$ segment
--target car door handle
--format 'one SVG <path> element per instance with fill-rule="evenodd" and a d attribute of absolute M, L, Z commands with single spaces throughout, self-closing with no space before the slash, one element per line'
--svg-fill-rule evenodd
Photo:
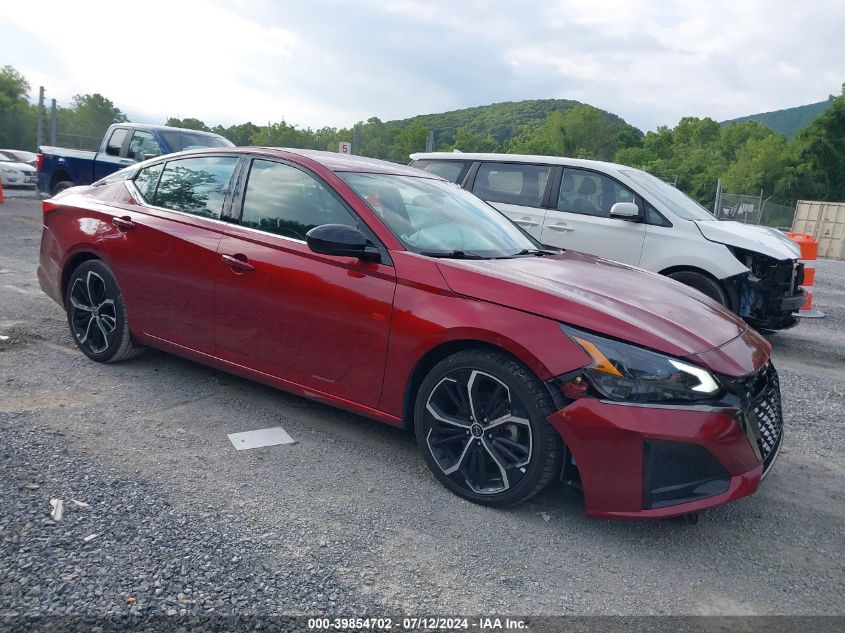
<path fill-rule="evenodd" d="M 242 254 L 237 254 L 233 255 L 223 254 L 221 257 L 224 262 L 232 268 L 244 271 L 252 271 L 256 269 L 248 260 L 246 256 Z"/>
<path fill-rule="evenodd" d="M 112 224 L 117 227 L 123 230 L 129 230 L 135 228 L 136 224 L 133 222 L 129 216 L 124 216 L 122 217 L 116 217 L 112 219 Z"/>
<path fill-rule="evenodd" d="M 570 232 L 576 230 L 564 224 L 552 224 L 547 227 L 551 230 L 562 232 Z"/>
<path fill-rule="evenodd" d="M 534 221 L 529 218 L 523 218 L 519 220 L 515 220 L 515 223 L 521 226 L 528 227 L 539 226 L 539 222 Z"/>

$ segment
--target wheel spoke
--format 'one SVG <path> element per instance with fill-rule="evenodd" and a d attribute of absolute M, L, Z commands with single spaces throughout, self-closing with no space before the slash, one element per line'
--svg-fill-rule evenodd
<path fill-rule="evenodd" d="M 518 424 L 530 427 L 530 421 L 524 418 L 519 417 L 508 414 L 490 422 L 485 426 L 485 430 L 491 430 L 504 424 L 511 423 Z"/>
<path fill-rule="evenodd" d="M 464 429 L 468 429 L 470 425 L 461 420 L 451 416 L 441 411 L 436 405 L 429 401 L 426 408 L 429 412 L 437 421 Z"/>
<path fill-rule="evenodd" d="M 108 336 L 109 332 L 106 329 L 103 323 L 102 319 L 97 318 L 97 324 L 99 329 L 102 334 L 104 346 L 104 348 L 108 346 Z"/>
<path fill-rule="evenodd" d="M 90 313 L 94 309 L 90 306 L 82 303 L 75 297 L 71 293 L 70 300 L 71 304 L 75 309 Z"/>
<path fill-rule="evenodd" d="M 503 384 L 498 383 L 489 398 L 483 414 L 485 420 L 493 419 L 501 416 L 507 411 L 510 404 L 510 400 L 507 388 Z"/>
<path fill-rule="evenodd" d="M 87 286 L 80 277 L 74 281 L 71 292 L 72 305 L 77 305 L 82 309 L 90 311 L 93 309 L 93 305 Z"/>
<path fill-rule="evenodd" d="M 440 446 L 457 441 L 462 441 L 466 439 L 466 432 L 457 428 L 448 427 L 444 428 L 432 429 L 432 434 L 436 433 L 438 436 L 443 435 L 441 439 L 433 440 L 429 443 L 433 446 Z"/>
<path fill-rule="evenodd" d="M 492 438 L 489 443 L 499 454 L 502 457 L 506 458 L 506 465 L 510 467 L 518 463 L 522 460 L 513 452 L 510 449 L 502 440 L 502 438 Z M 518 444 L 512 443 L 521 449 Z"/>
<path fill-rule="evenodd" d="M 456 381 L 452 380 L 448 380 L 443 383 L 444 391 L 459 413 L 464 417 L 466 417 L 471 414 L 470 407 L 470 403 L 463 388 L 459 387 Z"/>
<path fill-rule="evenodd" d="M 449 475 L 459 470 L 467 454 L 473 443 L 467 437 L 467 442 L 462 451 L 460 455 L 454 465 L 447 469 L 443 470 L 444 474 Z"/>
<path fill-rule="evenodd" d="M 484 455 L 478 455 L 478 477 L 477 481 L 479 489 L 483 485 L 488 481 L 487 460 Z M 479 448 L 475 451 L 478 452 Z"/>
<path fill-rule="evenodd" d="M 512 451 L 517 451 L 523 454 L 523 458 L 529 454 L 529 448 L 524 445 L 505 437 L 496 437 L 491 440 L 500 445 L 502 450 L 508 450 L 508 452 L 516 457 Z M 515 459 L 515 461 L 519 461 L 519 459 Z"/>
<path fill-rule="evenodd" d="M 105 284 L 103 279 L 98 275 L 92 271 L 89 271 L 86 280 L 86 285 L 91 306 L 98 305 L 105 299 Z"/>
<path fill-rule="evenodd" d="M 114 330 L 116 326 L 116 321 L 113 317 L 109 315 L 105 315 L 101 314 L 99 319 L 102 325 L 106 327 L 108 334 L 111 334 Z"/>
<path fill-rule="evenodd" d="M 496 448 L 491 446 L 485 437 L 482 441 L 482 444 L 486 451 L 490 456 L 500 471 L 503 483 L 503 490 L 509 489 L 510 485 L 506 471 L 506 470 L 494 451 Z"/>
<path fill-rule="evenodd" d="M 80 344 L 85 343 L 89 338 L 91 334 L 92 330 L 92 324 L 94 323 L 95 319 L 92 315 L 88 321 L 87 325 L 83 334 L 79 341 Z"/>

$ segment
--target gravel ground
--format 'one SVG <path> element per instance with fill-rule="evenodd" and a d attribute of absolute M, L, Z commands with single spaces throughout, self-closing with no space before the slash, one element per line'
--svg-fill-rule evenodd
<path fill-rule="evenodd" d="M 502 511 L 476 506 L 451 495 L 430 476 L 410 434 L 155 351 L 120 365 L 93 364 L 73 347 L 61 309 L 39 291 L 36 276 L 41 210 L 38 201 L 10 199 L 0 207 L 0 334 L 10 338 L 0 343 L 0 615 L 209 614 L 319 614 L 347 615 L 493 613 L 566 615 L 635 614 L 710 615 L 845 614 L 843 551 L 845 532 L 842 414 L 845 394 L 845 262 L 819 261 L 817 304 L 829 316 L 772 336 L 781 377 L 788 436 L 778 463 L 755 496 L 706 512 L 699 523 L 587 521 L 578 492 L 556 485 L 526 504 Z M 297 443 L 248 451 L 233 451 L 226 433 L 283 425 Z M 64 500 L 65 516 L 58 524 L 49 518 L 51 498 Z"/>

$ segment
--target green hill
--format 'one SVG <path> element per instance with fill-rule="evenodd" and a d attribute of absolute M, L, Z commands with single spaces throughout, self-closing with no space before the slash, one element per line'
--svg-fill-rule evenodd
<path fill-rule="evenodd" d="M 416 122 L 425 128 L 435 130 L 435 138 L 436 146 L 454 144 L 456 130 L 463 128 L 473 133 L 483 136 L 491 135 L 499 144 L 504 144 L 512 138 L 526 131 L 531 131 L 543 125 L 552 112 L 569 110 L 583 104 L 575 100 L 559 99 L 539 99 L 513 102 L 503 102 L 440 113 L 419 115 L 407 119 L 390 121 L 384 124 L 389 128 L 404 128 Z M 620 117 L 611 113 L 605 112 L 608 119 L 615 123 L 626 125 Z"/>
<path fill-rule="evenodd" d="M 790 138 L 828 108 L 831 103 L 830 99 L 825 101 L 764 113 L 755 114 L 721 122 L 722 127 L 732 122 L 741 123 L 752 120 L 762 123 L 778 133 Z"/>

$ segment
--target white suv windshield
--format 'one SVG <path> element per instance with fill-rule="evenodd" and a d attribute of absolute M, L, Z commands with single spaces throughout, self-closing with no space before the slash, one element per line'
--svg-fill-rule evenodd
<path fill-rule="evenodd" d="M 621 172 L 642 186 L 644 190 L 670 209 L 674 214 L 683 219 L 705 221 L 714 221 L 718 219 L 697 202 L 679 190 L 652 175 L 642 171 L 624 170 Z"/>
<path fill-rule="evenodd" d="M 340 173 L 341 178 L 363 199 L 394 233 L 408 250 L 433 256 L 498 257 L 511 257 L 537 250 L 539 245 L 499 212 L 475 196 L 450 182 L 419 177 L 364 173 Z"/>

